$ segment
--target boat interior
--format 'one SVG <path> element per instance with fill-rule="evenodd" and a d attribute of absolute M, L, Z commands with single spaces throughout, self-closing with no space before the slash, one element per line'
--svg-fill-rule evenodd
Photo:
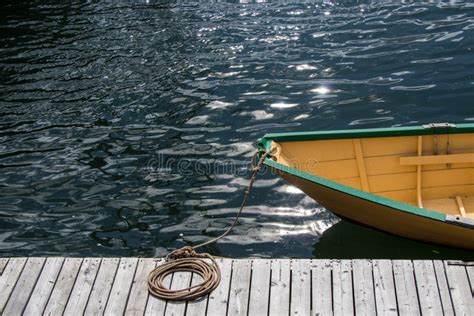
<path fill-rule="evenodd" d="M 401 202 L 451 215 L 474 219 L 474 134 L 440 134 L 434 135 L 348 139 L 302 141 L 272 142 L 272 149 L 277 161 L 287 166 L 361 190 Z"/>

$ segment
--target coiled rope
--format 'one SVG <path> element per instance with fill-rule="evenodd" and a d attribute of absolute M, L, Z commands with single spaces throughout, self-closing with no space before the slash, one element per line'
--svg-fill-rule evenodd
<path fill-rule="evenodd" d="M 238 222 L 238 220 L 246 204 L 257 175 L 263 164 L 266 158 L 271 154 L 267 151 L 257 150 L 252 159 L 252 172 L 249 183 L 245 191 L 241 204 L 233 222 L 229 228 L 221 235 L 208 241 L 202 243 L 195 246 L 188 246 L 172 251 L 166 258 L 166 262 L 152 270 L 148 277 L 148 290 L 154 296 L 163 299 L 177 301 L 183 301 L 192 300 L 203 296 L 213 291 L 219 285 L 221 278 L 221 273 L 218 265 L 213 256 L 208 253 L 197 253 L 196 249 L 216 242 L 229 234 Z M 164 281 L 167 276 L 176 272 L 190 272 L 198 274 L 204 281 L 196 285 L 181 289 L 172 290 L 164 285 Z M 209 262 L 204 260 L 209 258 Z M 260 158 L 256 158 L 260 155 Z"/>

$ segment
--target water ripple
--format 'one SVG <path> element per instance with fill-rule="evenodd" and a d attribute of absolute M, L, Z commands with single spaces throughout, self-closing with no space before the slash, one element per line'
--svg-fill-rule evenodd
<path fill-rule="evenodd" d="M 432 85 L 414 86 L 394 86 L 390 88 L 393 90 L 410 91 L 418 91 L 430 89 L 436 86 L 435 84 L 430 84 Z"/>
<path fill-rule="evenodd" d="M 205 0 L 119 4 L 103 2 L 40 4 L 30 0 L 5 3 L 2 8 L 0 40 L 0 246 L 3 255 L 93 255 L 116 256 L 165 254 L 167 250 L 215 236 L 229 224 L 249 175 L 248 163 L 259 137 L 268 132 L 279 132 L 410 125 L 440 121 L 472 121 L 474 22 L 474 7 L 470 1 L 431 1 L 427 3 L 412 3 L 373 1 L 228 1 L 218 2 Z M 207 250 L 223 256 L 312 257 L 320 236 L 339 220 L 303 194 L 273 175 L 261 174 L 248 208 L 234 234 Z M 349 231 L 335 237 L 336 241 L 357 239 Z"/>

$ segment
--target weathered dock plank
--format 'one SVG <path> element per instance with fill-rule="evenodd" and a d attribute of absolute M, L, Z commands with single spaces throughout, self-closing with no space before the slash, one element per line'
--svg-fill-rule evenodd
<path fill-rule="evenodd" d="M 373 281 L 372 270 L 372 262 L 369 260 L 353 260 L 352 263 L 353 277 L 355 314 L 360 315 L 376 315 L 375 302 L 374 285 Z"/>
<path fill-rule="evenodd" d="M 6 315 L 21 315 L 27 303 L 31 293 L 34 287 L 42 269 L 46 258 L 29 258 L 26 263 L 24 268 L 18 280 L 5 308 L 2 312 Z"/>
<path fill-rule="evenodd" d="M 74 285 L 75 281 L 83 260 L 82 258 L 67 258 L 64 262 L 61 270 L 45 309 L 44 315 L 58 315 L 63 313 L 69 297 L 71 291 Z"/>
<path fill-rule="evenodd" d="M 239 260 L 234 260 L 232 264 L 232 275 L 230 293 L 228 304 L 228 315 L 246 315 L 248 308 L 248 298 L 250 289 L 251 275 L 251 261 L 247 259 L 243 259 Z"/>
<path fill-rule="evenodd" d="M 252 267 L 252 273 L 248 315 L 267 315 L 268 311 L 268 307 L 270 287 L 270 261 L 262 259 L 255 259 L 251 261 Z"/>
<path fill-rule="evenodd" d="M 470 280 L 471 290 L 474 298 L 474 263 L 472 264 L 466 265 L 466 269 L 468 274 L 469 282 Z"/>
<path fill-rule="evenodd" d="M 332 262 L 333 280 L 333 285 L 334 315 L 345 315 L 354 314 L 353 305 L 352 271 L 352 262 L 349 260 L 336 260 Z"/>
<path fill-rule="evenodd" d="M 312 300 L 313 304 L 312 309 L 314 315 L 331 315 L 332 313 L 332 269 L 331 260 L 312 260 Z"/>
<path fill-rule="evenodd" d="M 392 262 L 393 266 L 394 277 L 396 289 L 396 293 L 398 300 L 398 307 L 400 315 L 421 315 L 418 299 L 418 294 L 415 281 L 413 264 L 411 260 L 395 260 Z"/>
<path fill-rule="evenodd" d="M 298 260 L 291 260 L 291 293 L 290 314 L 295 315 L 308 315 L 311 310 L 311 261 L 308 259 L 300 259 Z"/>
<path fill-rule="evenodd" d="M 187 302 L 186 315 L 187 316 L 201 316 L 206 315 L 206 311 L 208 299 L 209 299 L 209 295 L 207 295 L 203 297 L 196 300 L 191 301 Z M 193 286 L 199 284 L 203 282 L 203 280 L 197 273 L 193 273 L 192 278 L 191 285 Z"/>
<path fill-rule="evenodd" d="M 103 258 L 101 262 L 89 299 L 85 310 L 85 314 L 90 315 L 98 315 L 103 314 L 105 309 L 110 292 L 116 273 L 119 264 L 120 258 Z"/>
<path fill-rule="evenodd" d="M 441 303 L 441 299 L 439 293 L 434 267 L 432 261 L 414 261 L 414 268 L 417 288 L 419 296 L 419 300 L 422 314 L 425 315 L 443 315 L 443 309 Z"/>
<path fill-rule="evenodd" d="M 420 260 L 371 260 L 365 259 L 345 260 L 277 259 L 217 259 L 222 275 L 221 282 L 215 291 L 198 300 L 183 302 L 162 300 L 150 295 L 147 286 L 149 272 L 164 261 L 159 259 L 129 258 L 0 258 L 3 271 L 0 275 L 0 315 L 163 315 L 183 316 L 244 315 L 392 315 L 474 315 L 473 282 L 474 264 L 460 261 Z M 164 285 L 174 289 L 180 289 L 203 282 L 198 274 L 187 272 L 177 272 L 166 277 Z"/>
<path fill-rule="evenodd" d="M 433 262 L 438 288 L 439 293 L 444 314 L 447 316 L 454 315 L 454 308 L 452 302 L 450 291 L 447 280 L 445 269 L 442 261 L 438 260 L 434 260 Z"/>
<path fill-rule="evenodd" d="M 384 315 L 397 315 L 398 313 L 397 303 L 396 296 L 392 264 L 390 260 L 372 260 L 373 266 L 374 280 L 377 314 Z"/>
<path fill-rule="evenodd" d="M 67 315 L 79 314 L 83 314 L 93 286 L 100 265 L 101 259 L 99 258 L 85 258 L 82 263 L 81 268 L 76 279 L 74 286 L 68 300 L 64 313 Z"/>
<path fill-rule="evenodd" d="M 145 310 L 148 298 L 148 289 L 147 285 L 148 275 L 153 269 L 156 265 L 157 261 L 153 259 L 147 259 L 141 258 L 138 262 L 137 269 L 133 280 L 131 289 L 126 308 L 125 315 L 132 315 L 134 316 L 143 315 Z M 159 259 L 158 262 L 162 262 Z"/>
<path fill-rule="evenodd" d="M 220 259 L 217 262 L 220 268 L 222 277 L 221 281 L 218 287 L 212 292 L 209 295 L 207 311 L 207 315 L 226 315 L 227 311 L 228 303 L 229 299 L 229 295 L 231 284 L 232 264 L 232 260 Z"/>
<path fill-rule="evenodd" d="M 163 315 L 166 307 L 167 301 L 165 300 L 160 299 L 150 294 L 148 294 L 147 306 L 146 307 L 145 311 L 145 315 L 149 316 L 156 315 Z M 172 286 L 172 276 L 174 275 L 168 275 L 164 280 L 163 285 L 169 288 Z"/>
<path fill-rule="evenodd" d="M 455 264 L 451 265 L 449 262 L 445 262 L 445 268 L 447 276 L 454 307 L 456 315 L 472 315 L 474 311 L 474 303 L 473 294 L 470 286 L 466 268 L 463 264 Z"/>
<path fill-rule="evenodd" d="M 8 262 L 9 258 L 0 258 L 0 276 L 2 275 L 5 268 Z"/>
<path fill-rule="evenodd" d="M 105 310 L 104 315 L 122 315 L 124 312 L 127 303 L 127 299 L 130 293 L 131 288 L 135 274 L 137 266 L 138 260 L 137 258 L 121 258 L 120 262 L 113 284 L 111 291 L 109 295 L 108 302 Z"/>
<path fill-rule="evenodd" d="M 6 304 L 14 288 L 27 260 L 26 258 L 13 258 L 9 260 L 8 264 L 5 268 L 0 278 L 0 315 L 2 314 Z"/>
<path fill-rule="evenodd" d="M 271 260 L 271 279 L 270 292 L 269 315 L 288 315 L 290 310 L 290 293 L 291 283 L 290 285 L 291 273 L 290 260 L 280 259 Z"/>
<path fill-rule="evenodd" d="M 52 291 L 55 284 L 64 261 L 64 258 L 56 257 L 46 259 L 46 261 L 43 270 L 38 280 L 26 307 L 24 313 L 26 315 L 41 315 L 45 308 Z"/>

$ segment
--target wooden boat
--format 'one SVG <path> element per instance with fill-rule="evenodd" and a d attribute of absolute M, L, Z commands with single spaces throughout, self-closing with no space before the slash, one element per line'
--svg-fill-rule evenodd
<path fill-rule="evenodd" d="M 474 124 L 457 124 L 439 123 L 421 126 L 396 128 L 267 134 L 260 140 L 259 149 L 269 151 L 272 157 L 265 160 L 265 165 L 337 215 L 349 220 L 397 235 L 428 242 L 469 249 L 474 249 Z"/>

